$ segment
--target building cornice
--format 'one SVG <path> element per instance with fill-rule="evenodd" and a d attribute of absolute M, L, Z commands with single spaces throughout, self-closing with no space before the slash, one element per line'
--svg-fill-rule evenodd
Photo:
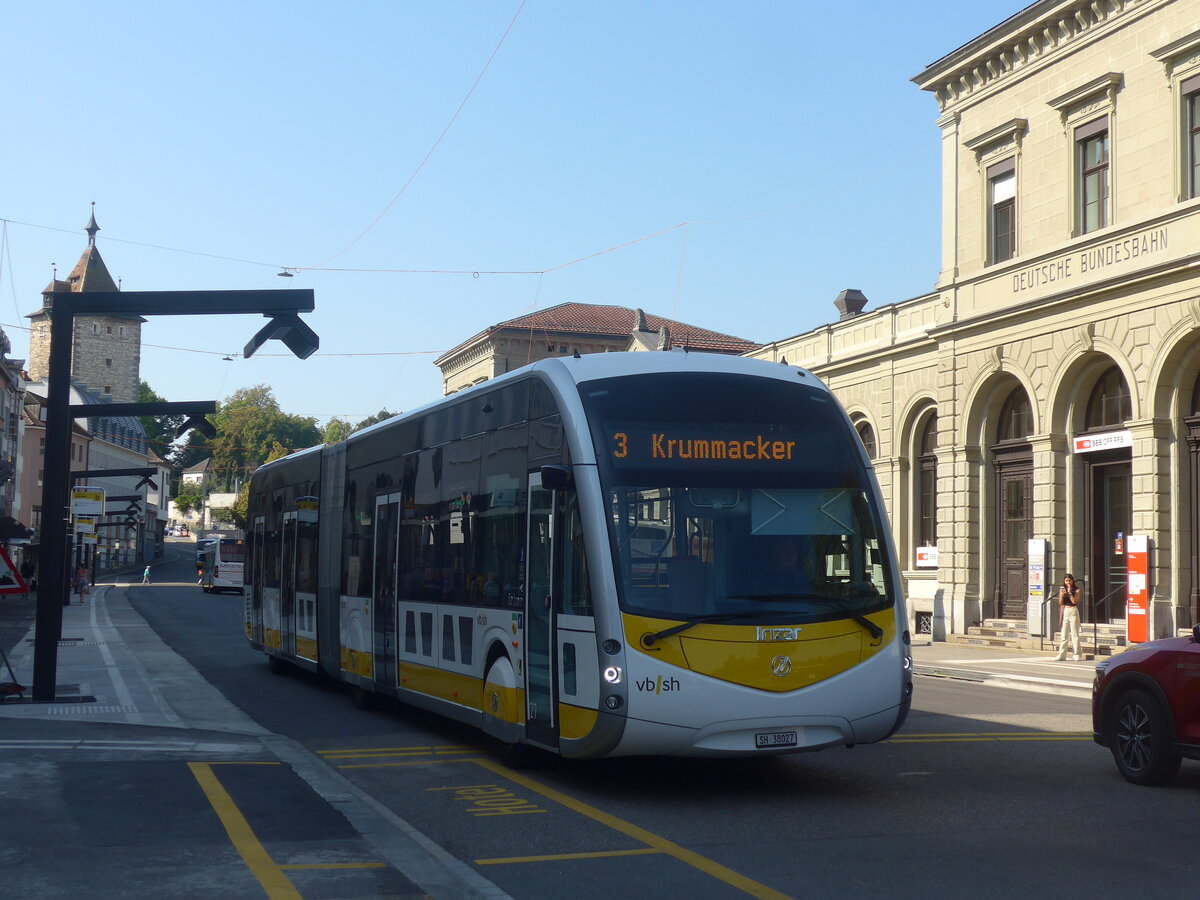
<path fill-rule="evenodd" d="M 934 94 L 940 110 L 944 111 L 1013 75 L 1069 51 L 1113 28 L 1122 25 L 1131 17 L 1161 6 L 1171 0 L 1046 0 L 1031 5 L 930 66 L 911 80 L 923 89 Z"/>
<path fill-rule="evenodd" d="M 1028 121 L 1023 118 L 1015 118 L 1005 123 L 964 142 L 966 149 L 975 152 L 977 160 L 987 149 L 997 144 L 1010 141 L 1014 142 L 1019 152 L 1022 138 L 1028 131 Z"/>
<path fill-rule="evenodd" d="M 1073 109 L 1104 94 L 1110 106 L 1115 106 L 1116 93 L 1120 90 L 1123 84 L 1123 74 L 1114 72 L 1110 72 L 1103 75 L 1047 101 L 1048 105 L 1059 111 L 1063 123 L 1065 124 Z"/>
<path fill-rule="evenodd" d="M 1189 57 L 1200 54 L 1200 29 L 1165 45 L 1159 49 L 1151 51 L 1150 55 L 1164 65 L 1165 73 L 1169 79 L 1172 75 L 1175 67 L 1181 57 Z"/>

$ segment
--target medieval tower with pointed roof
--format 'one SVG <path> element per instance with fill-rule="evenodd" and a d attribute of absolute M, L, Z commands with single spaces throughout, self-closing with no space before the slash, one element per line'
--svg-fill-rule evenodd
<path fill-rule="evenodd" d="M 116 402 L 137 402 L 140 374 L 141 324 L 146 320 L 137 316 L 77 316 L 74 323 L 71 368 L 72 381 Z M 66 280 L 54 279 L 43 291 L 43 308 L 27 316 L 31 321 L 28 373 L 32 381 L 45 381 L 48 376 L 50 341 L 50 315 L 53 291 L 91 292 L 119 290 L 96 247 L 96 233 L 100 230 L 95 221 L 94 208 L 86 228 L 88 245 Z"/>

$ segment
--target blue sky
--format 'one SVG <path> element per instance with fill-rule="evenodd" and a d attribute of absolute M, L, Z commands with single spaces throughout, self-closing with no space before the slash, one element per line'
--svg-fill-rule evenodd
<path fill-rule="evenodd" d="M 85 226 L 94 200 L 102 256 L 125 290 L 314 289 L 317 309 L 305 319 L 322 338 L 319 354 L 298 362 L 276 341 L 245 361 L 239 351 L 263 321 L 252 317 L 152 318 L 143 328 L 142 378 L 169 400 L 224 399 L 238 388 L 267 383 L 288 413 L 356 421 L 381 409 L 409 410 L 441 395 L 435 356 L 496 322 L 568 301 L 628 306 L 762 342 L 801 333 L 836 319 L 833 300 L 843 288 L 859 288 L 876 307 L 930 291 L 939 266 L 940 143 L 935 101 L 909 81 L 922 68 L 1023 8 L 1023 3 L 658 2 L 654 0 L 445 2 L 5 3 L 0 49 L 8 74 L 6 137 L 0 150 L 0 322 L 20 359 L 28 352 L 28 320 L 55 265 L 64 277 L 86 247 Z"/>

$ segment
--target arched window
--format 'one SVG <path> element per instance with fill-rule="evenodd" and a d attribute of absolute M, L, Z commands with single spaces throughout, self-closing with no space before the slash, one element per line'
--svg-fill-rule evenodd
<path fill-rule="evenodd" d="M 1024 388 L 1018 387 L 1010 393 L 1001 410 L 997 430 L 997 442 L 1025 440 L 1032 431 L 1032 414 L 1030 402 Z"/>
<path fill-rule="evenodd" d="M 1085 431 L 1121 425 L 1131 417 L 1131 402 L 1129 390 L 1118 367 L 1112 366 L 1098 379 L 1088 402 L 1085 419 Z"/>
<path fill-rule="evenodd" d="M 920 454 L 917 461 L 918 479 L 918 545 L 923 546 L 935 546 L 937 538 L 937 462 L 935 451 L 938 443 L 936 414 L 931 414 L 926 420 L 921 432 L 920 443 Z"/>
<path fill-rule="evenodd" d="M 856 430 L 869 459 L 875 460 L 877 452 L 877 444 L 873 428 L 864 418 L 855 423 Z"/>

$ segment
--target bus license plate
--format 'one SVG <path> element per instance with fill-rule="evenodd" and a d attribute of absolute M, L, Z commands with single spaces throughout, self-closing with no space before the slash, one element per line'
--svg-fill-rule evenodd
<path fill-rule="evenodd" d="M 794 730 L 785 732 L 774 732 L 760 733 L 756 734 L 756 748 L 761 749 L 788 746 L 795 746 L 797 743 L 797 734 Z"/>

